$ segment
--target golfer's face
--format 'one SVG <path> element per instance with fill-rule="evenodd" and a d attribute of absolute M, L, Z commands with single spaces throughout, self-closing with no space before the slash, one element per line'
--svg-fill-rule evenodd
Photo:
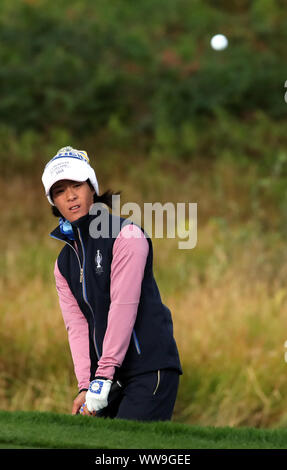
<path fill-rule="evenodd" d="M 93 197 L 94 193 L 87 182 L 79 182 L 68 180 L 61 180 L 54 184 L 51 189 L 51 193 L 54 204 L 61 213 L 68 221 L 72 222 L 85 215 L 88 213 L 90 208 L 93 203 Z"/>

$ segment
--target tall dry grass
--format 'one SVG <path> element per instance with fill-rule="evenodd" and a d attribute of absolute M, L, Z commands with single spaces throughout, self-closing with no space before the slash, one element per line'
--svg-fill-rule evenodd
<path fill-rule="evenodd" d="M 178 250 L 178 239 L 153 239 L 154 249 L 155 274 L 164 301 L 173 312 L 174 330 L 184 369 L 174 416 L 176 420 L 206 425 L 250 425 L 266 427 L 284 425 L 286 421 L 285 408 L 287 385 L 284 343 L 287 338 L 286 319 L 287 309 L 285 237 L 261 226 L 268 219 L 264 209 L 265 201 L 258 196 L 250 202 L 250 190 L 257 171 L 252 166 L 239 181 L 236 166 L 231 163 L 218 163 L 206 170 L 200 163 L 180 168 L 142 159 L 127 174 L 125 165 L 118 168 L 119 186 L 115 175 L 109 178 L 107 170 L 104 166 L 105 188 L 124 189 L 122 201 L 181 201 L 198 202 L 198 242 L 195 250 Z M 3 197 L 0 202 L 1 219 L 0 310 L 0 394 L 2 409 L 49 410 L 68 413 L 77 390 L 66 332 L 59 308 L 53 277 L 53 266 L 61 245 L 47 236 L 57 222 L 50 214 L 48 204 L 44 197 L 39 175 L 29 178 L 15 177 L 0 183 Z M 277 220 L 278 214 L 274 208 L 272 219 Z"/>
<path fill-rule="evenodd" d="M 269 427 L 286 423 L 287 366 L 284 355 L 285 351 L 284 344 L 287 338 L 286 321 L 287 310 L 286 263 L 282 263 L 274 279 L 270 263 L 275 260 L 270 260 L 260 240 L 254 240 L 250 244 L 246 243 L 232 262 L 226 265 L 226 255 L 223 247 L 217 247 L 217 262 L 215 258 L 207 268 L 204 283 L 197 276 L 190 280 L 190 286 L 183 295 L 169 299 L 175 314 L 175 331 L 184 365 L 185 375 L 178 405 L 179 420 L 208 425 L 229 425 L 233 426 L 246 425 Z M 287 257 L 282 246 L 281 256 Z"/>

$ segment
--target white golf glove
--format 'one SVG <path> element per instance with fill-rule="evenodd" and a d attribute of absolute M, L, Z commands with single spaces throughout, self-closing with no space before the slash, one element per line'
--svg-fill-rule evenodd
<path fill-rule="evenodd" d="M 89 388 L 86 394 L 86 405 L 89 412 L 98 411 L 104 408 L 108 405 L 108 397 L 112 383 L 112 381 L 108 379 L 101 378 L 97 378 L 90 383 Z"/>

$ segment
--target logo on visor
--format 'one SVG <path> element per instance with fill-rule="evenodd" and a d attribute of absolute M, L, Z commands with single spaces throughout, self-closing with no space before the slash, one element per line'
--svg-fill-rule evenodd
<path fill-rule="evenodd" d="M 72 147 L 68 146 L 69 147 L 64 147 L 60 149 L 57 153 L 47 164 L 45 168 L 46 168 L 53 162 L 58 159 L 63 158 L 68 158 L 77 159 L 85 162 L 89 164 L 89 158 L 86 151 L 74 149 Z"/>

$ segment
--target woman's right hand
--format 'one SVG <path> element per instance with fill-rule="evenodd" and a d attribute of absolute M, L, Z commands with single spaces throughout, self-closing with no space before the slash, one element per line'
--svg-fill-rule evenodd
<path fill-rule="evenodd" d="M 75 399 L 74 398 L 72 410 L 72 415 L 75 415 L 79 413 L 80 411 L 81 406 L 85 403 L 86 395 L 86 391 L 82 391 L 80 394 L 79 393 Z"/>

